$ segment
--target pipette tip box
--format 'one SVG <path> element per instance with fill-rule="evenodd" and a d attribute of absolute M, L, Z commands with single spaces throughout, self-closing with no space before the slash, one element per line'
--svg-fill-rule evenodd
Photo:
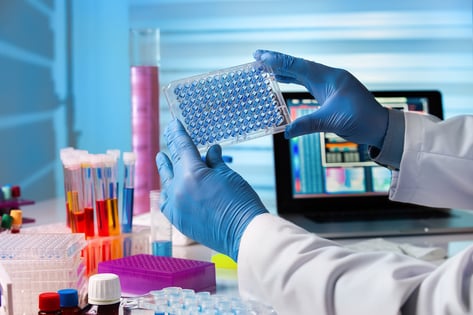
<path fill-rule="evenodd" d="M 136 295 L 145 294 L 154 290 L 159 290 L 168 287 L 180 287 L 197 291 L 201 291 L 216 292 L 216 284 L 215 265 L 210 262 L 170 257 L 162 256 L 155 256 L 147 254 L 139 254 L 118 259 L 101 262 L 98 266 L 98 273 L 114 273 L 119 276 L 122 292 L 129 294 Z"/>
<path fill-rule="evenodd" d="M 237 143 L 263 136 L 284 131 L 285 127 L 291 121 L 286 104 L 278 85 L 271 70 L 259 62 L 252 62 L 246 64 L 170 82 L 163 90 L 169 105 L 172 115 L 182 122 L 199 151 L 204 151 L 214 144 L 228 144 Z"/>

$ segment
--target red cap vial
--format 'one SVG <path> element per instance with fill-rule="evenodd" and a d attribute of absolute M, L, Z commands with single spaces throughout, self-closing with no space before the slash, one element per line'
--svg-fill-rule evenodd
<path fill-rule="evenodd" d="M 60 295 L 56 292 L 44 292 L 39 295 L 39 310 L 38 314 L 40 315 L 47 314 L 62 314 L 60 307 Z"/>

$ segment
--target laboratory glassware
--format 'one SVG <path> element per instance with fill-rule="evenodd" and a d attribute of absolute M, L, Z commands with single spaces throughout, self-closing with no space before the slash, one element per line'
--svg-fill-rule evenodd
<path fill-rule="evenodd" d="M 159 175 L 156 166 L 155 157 L 159 150 L 160 146 L 159 135 L 160 131 L 159 124 L 159 76 L 160 54 L 160 33 L 159 29 L 130 29 L 130 65 L 131 85 L 132 149 L 136 156 L 134 203 L 134 208 L 135 214 L 145 213 L 149 211 L 149 191 L 160 188 Z"/>

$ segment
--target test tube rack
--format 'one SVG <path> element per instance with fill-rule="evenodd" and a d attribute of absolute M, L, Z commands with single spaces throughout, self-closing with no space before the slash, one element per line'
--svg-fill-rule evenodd
<path fill-rule="evenodd" d="M 89 276 L 97 273 L 100 263 L 112 260 L 139 254 L 148 254 L 150 251 L 150 231 L 149 227 L 134 225 L 132 233 L 123 233 L 119 235 L 103 237 L 95 237 L 87 240 L 87 244 L 83 251 L 83 255 L 86 268 L 86 274 Z"/>
<path fill-rule="evenodd" d="M 81 257 L 81 250 L 87 244 L 82 234 L 46 234 L 3 234 L 0 238 L 0 263 L 9 279 L 9 285 L 5 275 L 1 276 L 2 292 L 8 292 L 5 296 L 8 311 L 7 315 L 22 314 L 37 314 L 38 295 L 42 292 L 49 291 L 56 291 L 63 288 L 75 288 L 83 293 L 85 286 L 85 272 Z M 3 291 L 4 283 L 7 291 Z"/>
<path fill-rule="evenodd" d="M 12 282 L 10 277 L 1 263 L 0 264 L 0 315 L 9 315 L 13 314 L 13 301 L 12 286 Z"/>
<path fill-rule="evenodd" d="M 147 254 L 151 252 L 150 239 L 150 227 L 146 226 L 134 225 L 132 233 L 123 233 L 118 235 L 87 238 L 84 246 L 81 252 L 82 257 L 85 268 L 85 275 L 88 277 L 98 272 L 98 264 L 101 262 L 138 254 Z M 22 233 L 34 234 L 49 233 L 53 232 L 70 234 L 70 229 L 63 224 L 56 224 L 58 223 L 23 229 Z M 84 234 L 75 234 L 80 235 L 84 238 Z"/>
<path fill-rule="evenodd" d="M 5 186 L 0 187 L 0 217 L 5 214 L 9 215 L 11 210 L 16 209 L 21 209 L 20 207 L 36 203 L 32 200 L 25 199 L 21 197 L 21 190 L 19 186 L 3 185 Z M 31 218 L 27 218 L 23 217 L 22 219 L 22 223 L 30 223 L 36 221 Z"/>

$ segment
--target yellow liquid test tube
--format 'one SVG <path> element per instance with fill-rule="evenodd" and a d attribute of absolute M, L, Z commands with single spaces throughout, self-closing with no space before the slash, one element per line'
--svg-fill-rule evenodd
<path fill-rule="evenodd" d="M 106 203 L 107 201 L 108 224 L 109 234 L 112 238 L 110 252 L 111 258 L 115 259 L 123 257 L 122 241 L 120 236 L 121 232 L 120 227 L 118 201 L 118 186 L 117 161 L 120 154 L 118 150 L 107 150 L 106 173 L 106 183 L 108 190 Z"/>
<path fill-rule="evenodd" d="M 107 199 L 108 222 L 109 232 L 110 235 L 119 235 L 120 233 L 120 227 L 118 213 L 118 202 L 117 198 L 112 198 L 114 199 Z"/>
<path fill-rule="evenodd" d="M 111 259 L 123 258 L 123 252 L 121 243 L 122 243 L 120 235 L 120 225 L 118 219 L 118 202 L 117 198 L 107 199 L 107 205 L 109 225 L 109 232 L 112 239 L 111 250 Z"/>

